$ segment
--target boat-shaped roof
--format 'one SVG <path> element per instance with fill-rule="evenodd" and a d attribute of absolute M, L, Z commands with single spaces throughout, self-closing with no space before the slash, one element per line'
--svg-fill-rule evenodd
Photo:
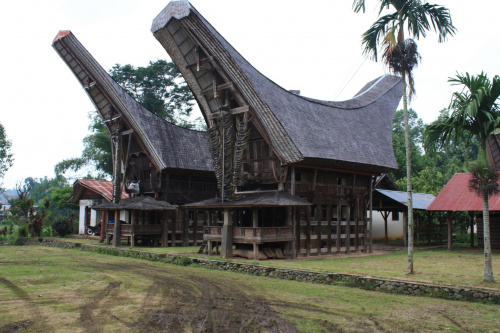
<path fill-rule="evenodd" d="M 245 108 L 253 115 L 253 123 L 284 164 L 304 164 L 349 170 L 373 172 L 386 172 L 398 167 L 393 153 L 391 133 L 393 116 L 402 96 L 401 77 L 384 75 L 366 84 L 354 98 L 344 101 L 322 101 L 304 97 L 285 90 L 257 70 L 223 38 L 209 22 L 187 1 L 171 1 L 164 10 L 153 20 L 152 31 L 179 68 L 195 96 L 205 117 L 208 122 L 221 106 L 221 99 L 215 91 L 220 87 L 229 88 L 237 105 L 235 112 Z"/>
<path fill-rule="evenodd" d="M 53 47 L 74 74 L 86 92 L 105 122 L 109 131 L 110 117 L 121 117 L 133 132 L 139 143 L 148 154 L 158 170 L 168 169 L 178 169 L 202 171 L 213 171 L 212 160 L 209 150 L 206 132 L 191 130 L 174 125 L 163 119 L 146 109 L 132 97 L 108 74 L 70 31 L 60 31 L 53 42 Z M 112 107 L 114 111 L 110 113 Z"/>

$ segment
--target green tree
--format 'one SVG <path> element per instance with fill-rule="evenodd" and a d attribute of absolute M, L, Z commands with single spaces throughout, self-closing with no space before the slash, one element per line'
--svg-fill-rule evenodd
<path fill-rule="evenodd" d="M 410 145 L 412 160 L 411 170 L 415 172 L 418 172 L 430 166 L 431 162 L 428 157 L 424 155 L 422 147 L 424 126 L 423 121 L 418 115 L 416 111 L 411 108 L 408 113 L 410 138 Z M 393 147 L 398 167 L 398 170 L 392 173 L 392 177 L 396 181 L 403 178 L 406 179 L 406 155 L 404 121 L 404 110 L 397 110 L 394 116 L 392 127 L 392 137 Z M 399 188 L 406 188 L 406 183 L 404 186 Z"/>
<path fill-rule="evenodd" d="M 457 73 L 456 77 L 449 80 L 452 84 L 461 86 L 463 90 L 454 93 L 450 107 L 452 114 L 447 117 L 443 117 L 440 122 L 433 123 L 426 128 L 424 138 L 425 147 L 431 151 L 443 146 L 453 140 L 457 141 L 461 138 L 468 142 L 477 137 L 480 143 L 480 150 L 478 156 L 477 166 L 474 167 L 472 180 L 470 185 L 476 192 L 481 194 L 483 201 L 483 231 L 485 260 L 484 281 L 494 281 L 491 260 L 491 249 L 489 229 L 489 217 L 488 196 L 495 192 L 494 188 L 498 185 L 496 180 L 491 175 L 494 171 L 493 163 L 488 163 L 486 151 L 486 144 L 490 135 L 499 133 L 498 126 L 500 122 L 500 108 L 497 102 L 500 96 L 500 76 L 496 76 L 490 81 L 486 74 L 482 73 L 476 76 L 472 76 L 467 73 L 465 75 Z"/>
<path fill-rule="evenodd" d="M 447 36 L 455 34 L 455 28 L 452 23 L 449 9 L 417 0 L 378 0 L 379 10 L 379 16 L 386 9 L 394 8 L 396 11 L 381 17 L 363 34 L 362 39 L 365 54 L 370 55 L 377 61 L 379 43 L 383 45 L 383 60 L 392 72 L 402 75 L 403 103 L 405 126 L 405 135 L 407 178 L 408 208 L 408 265 L 407 274 L 413 274 L 413 217 L 411 171 L 411 156 L 410 137 L 408 121 L 408 100 L 415 91 L 412 71 L 417 65 L 420 58 L 415 40 L 421 36 L 425 37 L 427 32 L 433 29 L 438 33 L 440 42 L 445 40 Z M 365 11 L 365 0 L 354 0 L 353 7 L 355 12 Z M 404 34 L 405 29 L 412 38 L 406 40 Z"/>
<path fill-rule="evenodd" d="M 119 84 L 135 99 L 147 109 L 167 121 L 186 128 L 193 128 L 202 129 L 203 120 L 199 118 L 194 121 L 189 119 L 192 109 L 194 97 L 175 64 L 165 60 L 157 60 L 144 67 L 135 67 L 129 64 L 123 65 L 116 64 L 109 72 L 112 78 Z M 62 174 L 68 170 L 77 171 L 85 167 L 90 167 L 98 172 L 97 178 L 105 178 L 113 174 L 111 147 L 109 133 L 98 112 L 94 110 L 89 116 L 91 123 L 89 127 L 90 134 L 83 139 L 84 148 L 80 157 L 67 159 L 58 163 L 55 168 L 56 174 Z"/>
<path fill-rule="evenodd" d="M 189 128 L 195 126 L 186 119 L 190 116 L 192 109 L 194 97 L 191 92 L 188 86 L 183 79 L 181 73 L 173 62 L 169 62 L 165 60 L 158 60 L 154 62 L 151 61 L 147 67 L 135 67 L 129 64 L 122 66 L 118 63 L 110 70 L 110 74 L 114 80 L 120 84 L 131 96 L 147 109 L 164 119 L 172 123 Z"/>
<path fill-rule="evenodd" d="M 12 141 L 8 140 L 7 135 L 5 129 L 0 122 L 0 180 L 4 177 L 6 171 L 12 166 L 13 162 L 13 155 L 11 152 Z M 0 191 L 2 190 L 0 186 Z"/>

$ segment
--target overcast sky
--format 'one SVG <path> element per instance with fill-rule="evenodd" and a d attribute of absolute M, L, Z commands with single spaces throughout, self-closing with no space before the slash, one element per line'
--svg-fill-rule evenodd
<path fill-rule="evenodd" d="M 88 133 L 88 114 L 94 107 L 73 75 L 50 45 L 59 30 L 70 30 L 106 70 L 117 63 L 144 66 L 151 60 L 169 57 L 150 32 L 152 20 L 168 4 L 168 0 L 4 0 L 0 4 L 0 62 L 1 66 L 0 93 L 0 120 L 12 142 L 12 150 L 15 158 L 14 165 L 2 180 L 4 187 L 13 188 L 17 182 L 26 177 L 54 177 L 54 165 L 63 159 L 80 156 L 83 147 L 82 140 Z M 385 73 L 385 67 L 362 56 L 361 35 L 376 19 L 375 0 L 367 1 L 367 13 L 358 15 L 352 12 L 352 0 L 191 0 L 194 6 L 249 62 L 265 75 L 286 89 L 299 89 L 304 96 L 327 100 L 343 100 L 351 98 L 365 83 Z M 477 74 L 484 70 L 490 77 L 500 73 L 500 41 L 498 35 L 500 4 L 499 0 L 436 0 L 436 2 L 449 8 L 458 33 L 446 42 L 438 45 L 436 34 L 432 32 L 418 43 L 422 61 L 415 73 L 417 95 L 411 105 L 426 124 L 435 120 L 440 110 L 448 106 L 453 90 L 447 81 L 456 71 Z"/>

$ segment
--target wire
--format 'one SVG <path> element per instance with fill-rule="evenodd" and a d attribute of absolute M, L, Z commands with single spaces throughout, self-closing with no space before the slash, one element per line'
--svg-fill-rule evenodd
<path fill-rule="evenodd" d="M 358 67 L 351 77 L 344 86 L 341 90 L 337 95 L 334 100 L 336 101 L 337 99 L 344 90 L 354 77 L 365 62 L 367 58 L 365 57 L 363 57 L 364 59 L 360 65 Z"/>

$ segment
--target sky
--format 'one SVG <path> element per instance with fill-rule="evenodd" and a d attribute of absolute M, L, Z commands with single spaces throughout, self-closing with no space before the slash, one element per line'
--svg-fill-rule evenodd
<path fill-rule="evenodd" d="M 82 139 L 88 134 L 89 112 L 95 109 L 76 79 L 51 46 L 53 40 L 59 30 L 70 30 L 107 71 L 116 63 L 143 66 L 157 59 L 171 59 L 149 30 L 156 15 L 168 4 L 167 0 L 1 0 L 0 5 L 0 121 L 13 145 L 14 164 L 0 181 L 7 188 L 12 188 L 24 178 L 54 177 L 54 166 L 64 159 L 80 156 L 83 146 Z M 301 95 L 324 100 L 344 100 L 353 97 L 364 84 L 388 72 L 383 65 L 366 58 L 362 55 L 361 35 L 377 19 L 376 0 L 367 1 L 366 13 L 353 13 L 351 0 L 192 0 L 191 4 L 258 70 L 285 89 L 301 90 Z M 484 71 L 491 77 L 500 73 L 500 41 L 498 36 L 500 0 L 435 0 L 450 10 L 457 34 L 444 43 L 438 43 L 437 33 L 429 32 L 426 38 L 417 41 L 422 60 L 414 74 L 417 94 L 410 105 L 427 124 L 434 121 L 441 110 L 449 105 L 452 93 L 460 88 L 449 85 L 448 79 L 458 72 L 476 74 Z M 71 182 L 85 173 L 68 175 Z"/>

